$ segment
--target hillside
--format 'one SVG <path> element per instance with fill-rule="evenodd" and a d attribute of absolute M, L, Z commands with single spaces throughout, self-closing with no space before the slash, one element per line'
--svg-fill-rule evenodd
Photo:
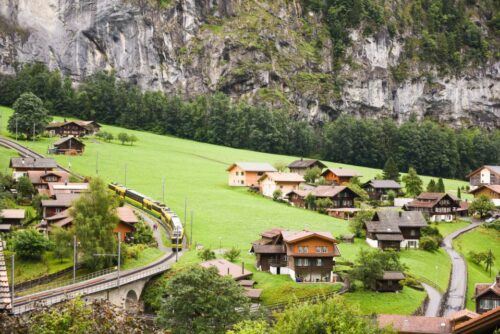
<path fill-rule="evenodd" d="M 289 229 L 309 229 L 330 231 L 335 236 L 348 232 L 348 222 L 309 211 L 288 206 L 249 192 L 245 189 L 237 189 L 227 186 L 226 166 L 235 161 L 266 161 L 272 163 L 293 161 L 295 157 L 268 154 L 213 145 L 110 126 L 104 126 L 103 130 L 116 134 L 122 131 L 135 134 L 140 140 L 132 146 L 122 145 L 115 141 L 108 143 L 91 138 L 85 139 L 86 149 L 82 156 L 52 156 L 62 165 L 84 175 L 98 175 L 109 181 L 124 183 L 127 169 L 127 185 L 158 200 L 162 200 L 162 178 L 166 180 L 165 202 L 176 211 L 184 222 L 184 200 L 187 199 L 188 223 L 191 217 L 190 212 L 194 210 L 193 242 L 215 249 L 235 246 L 242 249 L 243 257 L 248 269 L 255 270 L 252 264 L 254 258 L 246 253 L 252 241 L 258 238 L 259 232 L 272 227 L 283 227 Z M 410 272 L 434 282 L 443 290 L 447 287 L 450 260 L 442 250 L 434 253 L 414 250 L 401 252 L 402 261 L 408 265 Z M 363 308 L 367 314 L 384 305 L 385 312 L 412 313 L 420 304 L 425 294 L 410 289 L 396 297 L 386 295 L 376 300 L 380 301 Z M 267 292 L 266 299 L 277 295 L 288 296 L 298 291 L 303 295 L 323 288 L 313 285 L 304 291 L 299 285 L 261 273 L 256 273 L 256 278 L 262 285 L 275 287 Z M 360 249 L 367 246 L 361 239 L 354 244 L 340 244 L 342 258 L 353 261 Z M 363 180 L 367 180 L 378 174 L 380 170 L 325 162 L 329 166 L 341 166 L 354 169 L 363 175 Z M 45 138 L 38 141 L 21 143 L 45 154 L 53 139 Z M 452 191 L 467 183 L 455 180 L 444 180 L 446 187 Z M 194 251 L 182 256 L 181 263 L 199 262 Z M 16 153 L 1 149 L 0 154 L 3 161 L 1 167 L 7 168 L 7 158 Z M 348 296 L 355 302 L 374 296 L 357 292 Z M 11 109 L 2 108 L 2 134 L 5 134 L 5 121 L 11 113 Z M 190 236 L 190 224 L 185 227 Z M 434 270 L 437 266 L 440 270 L 438 275 Z M 430 178 L 424 177 L 425 183 Z"/>
<path fill-rule="evenodd" d="M 495 1 L 435 0 L 416 2 L 369 0 L 318 1 L 312 0 L 219 0 L 213 1 L 161 0 L 109 0 L 85 1 L 76 6 L 70 1 L 49 1 L 35 2 L 14 0 L 0 4 L 0 73 L 13 74 L 17 63 L 40 61 L 70 77 L 75 82 L 80 82 L 89 75 L 101 70 L 114 70 L 119 78 L 135 83 L 144 89 L 161 90 L 187 97 L 221 91 L 235 98 L 285 109 L 295 117 L 315 122 L 335 118 L 344 113 L 371 118 L 390 117 L 400 121 L 407 120 L 414 114 L 421 118 L 433 118 L 455 126 L 475 124 L 490 128 L 499 127 L 500 121 L 497 99 L 500 94 L 498 52 L 498 5 Z"/>

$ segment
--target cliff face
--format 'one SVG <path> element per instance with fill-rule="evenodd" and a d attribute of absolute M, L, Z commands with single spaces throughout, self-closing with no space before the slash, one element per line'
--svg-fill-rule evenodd
<path fill-rule="evenodd" d="M 188 96 L 222 90 L 233 97 L 290 109 L 294 116 L 318 122 L 346 113 L 369 117 L 390 117 L 404 121 L 414 114 L 419 118 L 430 117 L 454 125 L 477 124 L 488 128 L 500 127 L 500 66 L 498 62 L 466 70 L 460 76 L 442 76 L 430 65 L 413 70 L 427 75 L 414 75 L 412 79 L 396 81 L 390 71 L 398 65 L 403 47 L 401 38 L 392 38 L 385 31 L 367 38 L 354 29 L 350 34 L 353 42 L 340 69 L 333 69 L 332 46 L 328 33 L 316 13 L 304 13 L 298 1 L 209 0 L 48 0 L 2 0 L 0 7 L 0 72 L 13 74 L 15 63 L 41 61 L 73 78 L 75 84 L 99 69 L 114 69 L 118 77 L 135 82 L 145 89 L 161 90 Z"/>

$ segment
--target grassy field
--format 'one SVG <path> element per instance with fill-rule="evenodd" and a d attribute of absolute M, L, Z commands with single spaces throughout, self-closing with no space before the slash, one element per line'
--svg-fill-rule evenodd
<path fill-rule="evenodd" d="M 468 275 L 467 308 L 471 310 L 475 310 L 475 303 L 473 299 L 474 291 L 474 287 L 476 283 L 490 283 L 494 281 L 496 274 L 500 272 L 500 232 L 490 229 L 479 227 L 479 228 L 464 234 L 454 240 L 453 245 L 465 258 L 467 262 Z M 478 265 L 471 262 L 468 256 L 469 251 L 481 252 L 488 251 L 492 251 L 496 259 L 493 267 L 491 276 L 486 271 L 483 265 Z"/>
<path fill-rule="evenodd" d="M 469 225 L 470 223 L 466 221 L 465 221 L 457 220 L 459 221 L 449 222 L 441 222 L 432 224 L 432 226 L 437 227 L 442 236 L 445 237 L 455 231 L 463 228 Z"/>
<path fill-rule="evenodd" d="M 193 242 L 212 248 L 228 248 L 234 246 L 240 248 L 245 252 L 249 249 L 251 242 L 259 238 L 259 233 L 274 226 L 294 230 L 307 229 L 331 232 L 335 236 L 349 232 L 347 222 L 309 211 L 274 202 L 257 194 L 250 193 L 246 189 L 229 187 L 227 183 L 227 174 L 225 170 L 230 163 L 237 161 L 254 161 L 276 163 L 280 162 L 289 163 L 297 157 L 268 154 L 213 145 L 137 131 L 127 130 L 111 126 L 104 126 L 103 130 L 116 134 L 123 131 L 136 135 L 139 140 L 134 146 L 122 145 L 117 142 L 106 143 L 91 138 L 85 139 L 86 149 L 82 156 L 52 156 L 62 165 L 84 175 L 98 175 L 108 181 L 124 183 L 126 170 L 126 185 L 161 201 L 162 196 L 162 178 L 166 179 L 165 202 L 178 213 L 182 220 L 188 222 L 192 217 L 190 213 L 194 211 Z M 416 252 L 402 252 L 402 260 L 414 270 L 441 286 L 442 277 L 436 277 L 434 269 L 427 264 L 443 260 L 443 266 L 449 265 L 449 260 L 436 254 Z M 325 162 L 328 166 L 351 168 L 363 175 L 362 182 L 367 180 L 382 172 L 379 170 L 329 162 Z M 354 259 L 360 247 L 367 247 L 363 240 L 359 240 L 353 245 L 346 244 L 340 246 L 343 257 Z M 20 142 L 44 154 L 55 138 L 42 138 L 36 142 Z M 453 193 L 460 186 L 465 186 L 466 182 L 455 180 L 444 180 L 447 188 Z M 258 273 L 260 284 L 265 286 L 276 280 L 272 275 Z M 4 127 L 11 110 L 7 108 L 0 108 Z M 412 300 L 412 294 L 405 291 L 402 295 L 413 301 L 414 309 L 420 305 L 419 298 Z M 197 261 L 196 256 L 188 254 L 181 258 L 181 262 Z M 187 199 L 187 218 L 184 214 L 184 205 Z M 189 237 L 191 228 L 189 223 L 185 227 Z M 428 183 L 429 177 L 423 177 L 424 182 Z M 3 127 L 3 133 L 7 134 Z"/>

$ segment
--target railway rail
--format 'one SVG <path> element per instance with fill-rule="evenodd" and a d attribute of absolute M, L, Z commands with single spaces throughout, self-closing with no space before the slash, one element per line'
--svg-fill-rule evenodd
<path fill-rule="evenodd" d="M 117 271 L 84 281 L 15 298 L 14 297 L 12 311 L 15 314 L 21 314 L 42 306 L 49 306 L 75 297 L 88 295 L 118 287 L 161 273 L 170 269 L 170 260 L 174 258 L 175 253 L 166 253 L 163 257 L 154 262 L 142 267 L 120 272 L 119 280 Z M 17 151 L 22 157 L 41 158 L 46 158 L 33 150 L 21 145 L 14 141 L 0 137 L 0 145 Z M 83 177 L 59 165 L 57 169 L 65 171 L 83 180 Z M 161 220 L 157 220 L 160 226 L 169 232 L 167 227 Z"/>

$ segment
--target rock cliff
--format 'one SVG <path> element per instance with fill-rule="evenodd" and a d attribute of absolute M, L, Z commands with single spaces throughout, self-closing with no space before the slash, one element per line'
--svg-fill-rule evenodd
<path fill-rule="evenodd" d="M 414 69 L 411 78 L 396 81 L 391 71 L 399 65 L 404 39 L 391 37 L 387 31 L 381 31 L 368 37 L 357 30 L 350 31 L 351 44 L 346 52 L 346 60 L 339 69 L 332 65 L 332 43 L 318 13 L 305 12 L 299 1 L 287 0 L 262 1 L 250 0 L 1 0 L 0 5 L 0 73 L 13 73 L 17 63 L 40 61 L 72 78 L 75 84 L 100 69 L 115 70 L 118 77 L 135 82 L 145 89 L 159 90 L 189 96 L 221 90 L 233 97 L 290 109 L 293 116 L 319 122 L 347 113 L 364 117 L 390 117 L 403 121 L 413 114 L 420 118 L 429 117 L 454 125 L 477 124 L 489 128 L 500 127 L 500 63 L 491 61 L 481 66 L 470 67 L 458 75 L 443 75 L 430 64 Z"/>

